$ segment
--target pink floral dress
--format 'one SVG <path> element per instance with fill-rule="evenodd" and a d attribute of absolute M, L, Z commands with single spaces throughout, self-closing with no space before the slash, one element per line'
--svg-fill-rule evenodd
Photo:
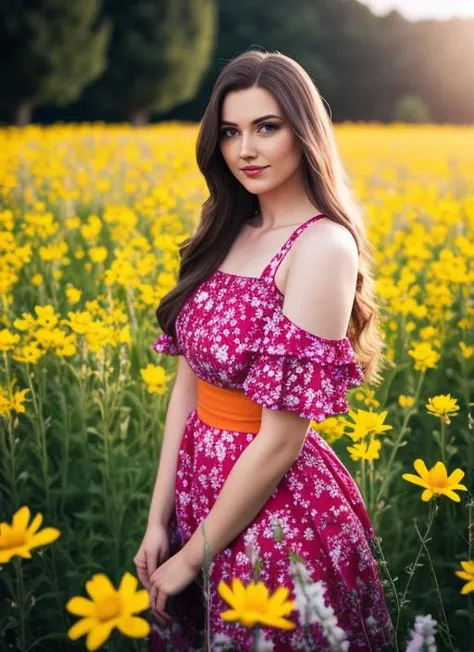
<path fill-rule="evenodd" d="M 230 607 L 216 591 L 221 578 L 231 586 L 231 579 L 238 576 L 246 586 L 253 578 L 263 581 L 272 595 L 279 585 L 289 587 L 288 601 L 296 597 L 289 566 L 289 550 L 303 558 L 311 582 L 324 581 L 326 604 L 333 606 L 339 627 L 345 630 L 350 652 L 380 650 L 390 643 L 393 629 L 380 580 L 372 541 L 376 536 L 357 485 L 344 465 L 315 429 L 309 428 L 301 453 L 254 520 L 229 546 L 213 557 L 209 573 L 209 639 L 212 650 L 251 650 L 252 631 L 235 622 L 224 622 L 219 614 Z M 298 236 L 314 221 L 323 217 L 320 213 L 298 226 L 259 277 L 247 277 L 216 270 L 189 297 L 176 319 L 176 339 L 163 333 L 152 346 L 158 354 L 184 355 L 198 377 L 223 388 L 239 389 L 265 408 L 298 412 L 300 416 L 320 422 L 329 416 L 349 412 L 345 396 L 349 388 L 362 384 L 363 375 L 348 338 L 333 340 L 319 337 L 297 326 L 282 313 L 283 296 L 274 282 L 276 269 Z M 233 465 L 256 434 L 223 430 L 202 423 L 194 409 L 187 418 L 179 453 L 176 481 L 175 507 L 169 526 L 171 554 L 179 551 L 211 509 Z M 204 649 L 203 629 L 205 616 L 202 575 L 181 593 L 167 599 L 167 611 L 176 618 L 172 628 L 153 623 L 150 644 L 152 652 Z M 297 609 L 286 617 L 298 624 L 294 630 L 262 629 L 276 652 L 307 649 L 330 650 L 319 624 L 308 625 L 317 648 L 305 648 Z M 260 575 L 254 576 L 256 558 L 260 559 Z"/>

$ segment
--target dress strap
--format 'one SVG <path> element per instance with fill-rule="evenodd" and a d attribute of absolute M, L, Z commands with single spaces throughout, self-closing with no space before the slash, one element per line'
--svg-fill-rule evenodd
<path fill-rule="evenodd" d="M 273 279 L 280 264 L 287 253 L 290 249 L 297 238 L 311 223 L 312 223 L 326 216 L 321 213 L 310 218 L 301 224 L 293 231 L 280 249 L 274 256 L 263 271 L 260 278 Z"/>

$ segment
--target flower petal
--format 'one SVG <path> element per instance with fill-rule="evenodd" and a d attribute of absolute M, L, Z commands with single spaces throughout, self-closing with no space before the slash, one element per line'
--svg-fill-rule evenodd
<path fill-rule="evenodd" d="M 78 621 L 68 630 L 67 635 L 71 640 L 75 640 L 89 632 L 91 628 L 95 625 L 96 620 L 93 618 L 83 618 Z"/>
<path fill-rule="evenodd" d="M 427 488 L 427 481 L 413 474 L 409 473 L 404 473 L 403 475 L 402 473 L 402 478 L 410 482 L 423 487 Z"/>
<path fill-rule="evenodd" d="M 447 482 L 447 471 L 445 466 L 442 461 L 438 461 L 431 470 L 431 479 L 432 483 L 438 486 L 445 486 Z"/>
<path fill-rule="evenodd" d="M 471 581 L 462 587 L 461 592 L 462 594 L 466 594 L 472 591 L 474 591 L 474 581 Z"/>
<path fill-rule="evenodd" d="M 443 489 L 440 493 L 446 496 L 452 500 L 456 502 L 460 502 L 460 497 L 453 491 L 449 489 Z"/>
<path fill-rule="evenodd" d="M 234 577 L 232 581 L 232 586 L 234 595 L 239 604 L 241 604 L 245 601 L 246 597 L 246 590 L 240 578 L 236 578 Z"/>
<path fill-rule="evenodd" d="M 138 613 L 144 610 L 149 608 L 150 604 L 150 596 L 147 590 L 142 589 L 126 599 L 126 610 L 129 614 L 133 614 Z"/>
<path fill-rule="evenodd" d="M 94 613 L 94 603 L 86 598 L 79 596 L 77 596 L 70 599 L 65 606 L 66 610 L 75 615 L 82 616 L 92 616 Z"/>
<path fill-rule="evenodd" d="M 463 477 L 465 476 L 465 472 L 462 470 L 458 468 L 453 471 L 450 475 L 448 479 L 449 484 L 458 484 Z"/>
<path fill-rule="evenodd" d="M 221 619 L 225 621 L 235 621 L 240 619 L 240 614 L 238 611 L 234 610 L 227 610 L 225 611 L 220 613 Z"/>
<path fill-rule="evenodd" d="M 468 491 L 468 488 L 464 485 L 460 484 L 456 484 L 458 485 L 452 486 L 449 488 L 456 491 L 462 490 L 463 491 Z"/>
<path fill-rule="evenodd" d="M 86 590 L 91 598 L 95 601 L 99 600 L 111 592 L 115 592 L 115 588 L 112 583 L 110 579 L 103 573 L 97 573 L 85 584 Z"/>
<path fill-rule="evenodd" d="M 118 619 L 117 626 L 118 628 L 124 635 L 135 638 L 140 638 L 144 637 L 148 635 L 150 631 L 150 626 L 148 622 L 142 618 L 133 616 L 125 616 Z"/>
<path fill-rule="evenodd" d="M 234 595 L 228 585 L 221 579 L 218 586 L 218 592 L 223 599 L 231 606 L 235 609 L 237 606 L 237 602 Z"/>
<path fill-rule="evenodd" d="M 267 604 L 268 606 L 268 610 L 272 610 L 277 608 L 277 607 L 282 605 L 285 601 L 289 594 L 289 588 L 285 586 L 281 586 L 276 589 L 273 595 L 269 599 Z"/>
<path fill-rule="evenodd" d="M 30 517 L 30 510 L 28 506 L 21 506 L 15 514 L 13 518 L 12 525 L 13 529 L 22 531 L 26 531 L 27 527 Z"/>
<path fill-rule="evenodd" d="M 118 590 L 122 597 L 126 599 L 130 597 L 134 594 L 136 590 L 138 585 L 138 581 L 136 577 L 134 577 L 130 572 L 125 572 L 121 580 L 120 585 Z"/>
<path fill-rule="evenodd" d="M 433 495 L 434 495 L 432 490 L 430 489 L 426 489 L 424 490 L 421 497 L 422 501 L 427 502 L 432 499 Z"/>
<path fill-rule="evenodd" d="M 99 624 L 96 620 L 96 623 L 90 631 L 89 631 L 86 642 L 87 649 L 91 651 L 98 649 L 109 637 L 116 623 L 116 618 Z"/>
<path fill-rule="evenodd" d="M 265 625 L 277 628 L 282 629 L 288 630 L 296 628 L 296 623 L 287 620 L 283 618 L 280 618 L 271 614 L 265 614 L 260 616 L 260 622 Z"/>
<path fill-rule="evenodd" d="M 27 545 L 30 547 L 36 547 L 44 545 L 51 543 L 57 539 L 62 533 L 57 529 L 52 527 L 47 527 L 31 537 Z"/>
<path fill-rule="evenodd" d="M 43 521 L 43 516 L 41 513 L 37 513 L 28 528 L 27 532 L 29 536 L 31 536 L 35 534 L 41 525 Z"/>
<path fill-rule="evenodd" d="M 414 462 L 413 466 L 417 472 L 421 477 L 424 477 L 428 475 L 428 470 L 425 463 L 421 458 L 417 458 Z"/>

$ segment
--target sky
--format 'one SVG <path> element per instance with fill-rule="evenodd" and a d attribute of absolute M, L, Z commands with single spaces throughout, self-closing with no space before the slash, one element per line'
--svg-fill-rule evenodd
<path fill-rule="evenodd" d="M 428 19 L 447 19 L 454 17 L 474 18 L 474 0 L 359 0 L 371 8 L 374 13 L 381 14 L 385 14 L 395 7 L 404 17 L 411 20 Z"/>

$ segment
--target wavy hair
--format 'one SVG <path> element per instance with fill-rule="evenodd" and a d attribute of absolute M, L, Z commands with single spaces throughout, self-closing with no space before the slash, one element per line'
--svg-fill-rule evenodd
<path fill-rule="evenodd" d="M 199 223 L 195 233 L 179 245 L 180 265 L 177 285 L 163 297 L 156 311 L 157 320 L 164 333 L 176 337 L 175 320 L 187 298 L 224 260 L 243 224 L 254 216 L 259 207 L 257 195 L 250 193 L 231 173 L 220 151 L 219 138 L 222 102 L 228 92 L 253 87 L 264 88 L 273 95 L 293 130 L 302 147 L 302 165 L 305 189 L 308 196 L 326 217 L 346 227 L 352 234 L 357 244 L 359 255 L 359 264 L 355 295 L 347 335 L 364 370 L 364 380 L 377 384 L 383 380 L 380 371 L 386 359 L 382 352 L 385 345 L 380 328 L 380 315 L 374 295 L 374 282 L 371 271 L 374 261 L 373 248 L 367 237 L 361 208 L 354 198 L 347 175 L 341 162 L 330 118 L 315 84 L 303 67 L 291 58 L 277 51 L 247 50 L 230 60 L 219 74 L 201 122 L 196 145 L 197 164 L 207 183 L 210 195 L 203 204 Z"/>

